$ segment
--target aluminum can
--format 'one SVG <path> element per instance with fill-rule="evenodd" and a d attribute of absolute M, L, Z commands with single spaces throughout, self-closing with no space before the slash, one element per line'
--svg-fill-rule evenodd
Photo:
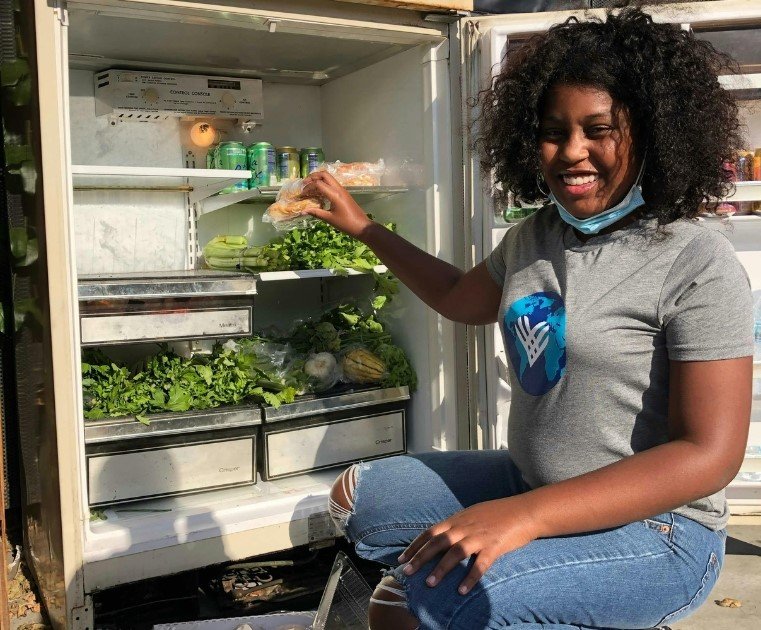
<path fill-rule="evenodd" d="M 260 142 L 248 147 L 247 152 L 248 167 L 252 172 L 252 177 L 249 181 L 249 188 L 267 187 L 276 185 L 277 181 L 276 155 L 275 148 L 270 144 L 265 142 Z"/>
<path fill-rule="evenodd" d="M 300 162 L 301 176 L 303 179 L 325 162 L 324 154 L 321 148 L 317 147 L 307 147 L 300 150 Z"/>
<path fill-rule="evenodd" d="M 206 169 L 215 169 L 215 163 L 216 157 L 215 153 L 216 151 L 216 147 L 211 147 L 208 151 L 206 155 Z"/>
<path fill-rule="evenodd" d="M 278 176 L 279 181 L 287 179 L 298 179 L 300 176 L 300 156 L 298 151 L 293 147 L 279 147 L 276 152 Z"/>
<path fill-rule="evenodd" d="M 216 153 L 215 168 L 219 169 L 238 170 L 247 170 L 247 154 L 245 146 L 241 142 L 227 141 L 219 144 Z M 220 191 L 222 193 L 231 193 L 244 190 L 248 190 L 248 180 L 242 180 Z"/>

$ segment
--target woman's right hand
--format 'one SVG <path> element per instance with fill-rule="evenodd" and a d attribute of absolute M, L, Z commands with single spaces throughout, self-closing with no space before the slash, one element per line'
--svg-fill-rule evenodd
<path fill-rule="evenodd" d="M 304 178 L 304 188 L 302 193 L 303 197 L 322 197 L 328 199 L 331 205 L 331 210 L 315 209 L 310 209 L 306 213 L 320 219 L 351 236 L 360 240 L 363 233 L 373 222 L 356 202 L 345 188 L 331 175 L 325 171 L 316 171 Z"/>

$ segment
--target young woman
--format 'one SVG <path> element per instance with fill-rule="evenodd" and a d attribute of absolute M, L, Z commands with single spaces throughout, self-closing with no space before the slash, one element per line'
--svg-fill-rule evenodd
<path fill-rule="evenodd" d="M 458 323 L 501 325 L 509 358 L 512 395 L 509 423 L 509 451 L 435 453 L 397 457 L 354 466 L 339 477 L 331 495 L 332 511 L 361 556 L 394 566 L 373 595 L 371 629 L 590 628 L 648 628 L 684 618 L 705 601 L 722 568 L 728 513 L 723 490 L 741 466 L 749 425 L 752 361 L 752 304 L 748 280 L 726 238 L 694 220 L 701 202 L 725 195 L 732 187 L 722 165 L 739 145 L 737 108 L 716 80 L 727 59 L 677 26 L 656 24 L 640 10 L 626 10 L 601 22 L 568 20 L 510 54 L 482 102 L 480 145 L 485 169 L 492 169 L 503 188 L 526 200 L 548 196 L 551 203 L 513 228 L 487 260 L 465 274 L 370 221 L 345 190 L 323 172 L 310 175 L 307 193 L 329 197 L 333 210 L 313 214 L 369 245 L 396 276 L 432 308 Z"/>

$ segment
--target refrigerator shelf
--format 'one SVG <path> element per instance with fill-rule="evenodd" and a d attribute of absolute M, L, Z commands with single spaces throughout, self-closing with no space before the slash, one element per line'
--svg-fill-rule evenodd
<path fill-rule="evenodd" d="M 81 275 L 78 280 L 78 296 L 80 301 L 109 300 L 141 300 L 188 297 L 204 297 L 247 296 L 256 294 L 256 278 L 250 274 L 200 269 L 194 270 L 155 273 L 147 272 L 88 275 Z"/>
<path fill-rule="evenodd" d="M 284 271 L 264 272 L 255 274 L 255 278 L 259 281 L 263 282 L 304 279 L 330 277 L 340 277 L 346 275 L 352 276 L 361 275 L 366 275 L 370 271 L 363 271 L 352 269 L 348 269 L 345 274 L 339 273 L 334 269 L 316 269 L 312 270 L 302 270 Z M 377 265 L 371 270 L 378 274 L 385 273 L 389 270 L 385 265 Z"/>
<path fill-rule="evenodd" d="M 311 395 L 299 397 L 294 403 L 282 405 L 278 408 L 253 404 L 224 406 L 211 409 L 154 414 L 147 415 L 148 424 L 141 423 L 133 416 L 112 417 L 95 420 L 85 420 L 84 436 L 86 445 L 123 440 L 129 440 L 160 435 L 170 435 L 261 424 L 264 420 L 273 422 L 303 417 L 308 415 L 321 414 L 408 400 L 410 396 L 408 387 L 351 389 L 329 392 L 323 395 Z"/>
<path fill-rule="evenodd" d="M 197 207 L 199 216 L 213 212 L 237 203 L 270 203 L 275 200 L 280 187 L 264 187 L 211 197 L 200 200 Z M 409 188 L 402 186 L 385 186 L 355 187 L 350 186 L 346 189 L 353 196 L 366 200 L 376 200 L 403 193 L 408 192 Z"/>
<path fill-rule="evenodd" d="M 284 404 L 277 408 L 269 407 L 264 407 L 262 418 L 264 423 L 269 423 L 305 417 L 380 405 L 393 402 L 409 401 L 410 395 L 408 386 L 390 388 L 350 390 L 343 393 L 330 393 L 326 395 L 301 397 L 291 404 Z"/>
<path fill-rule="evenodd" d="M 727 197 L 726 201 L 732 202 L 751 201 L 761 201 L 761 181 L 746 181 L 742 182 L 735 182 L 736 190 L 734 194 Z"/>
<path fill-rule="evenodd" d="M 220 407 L 211 409 L 172 413 L 153 414 L 146 416 L 150 424 L 143 424 L 133 416 L 127 416 L 94 420 L 85 420 L 84 433 L 85 444 L 89 445 L 128 440 L 133 441 L 148 437 L 165 436 L 249 426 L 262 424 L 262 411 L 258 405 L 240 405 L 232 407 Z"/>
<path fill-rule="evenodd" d="M 250 179 L 252 175 L 250 170 L 231 170 L 118 166 L 82 165 L 72 165 L 71 170 L 75 190 L 102 189 L 129 190 L 163 190 L 189 193 L 190 201 L 194 203 L 211 196 L 239 181 Z M 136 183 L 135 178 L 151 178 L 153 184 Z"/>

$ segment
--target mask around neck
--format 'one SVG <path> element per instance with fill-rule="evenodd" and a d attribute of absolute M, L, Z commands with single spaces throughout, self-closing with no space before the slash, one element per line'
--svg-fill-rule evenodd
<path fill-rule="evenodd" d="M 578 219 L 566 210 L 551 191 L 548 196 L 557 209 L 562 220 L 584 234 L 589 235 L 594 235 L 628 215 L 645 204 L 641 189 L 641 181 L 644 169 L 644 159 L 635 183 L 621 202 L 615 206 L 603 212 L 585 219 Z"/>

